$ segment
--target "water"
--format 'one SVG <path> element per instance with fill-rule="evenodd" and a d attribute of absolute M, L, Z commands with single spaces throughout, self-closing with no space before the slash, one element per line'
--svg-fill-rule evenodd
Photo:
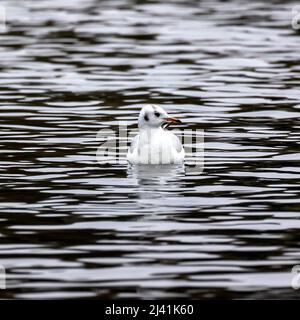
<path fill-rule="evenodd" d="M 293 2 L 273 1 L 268 3 L 235 1 L 228 2 L 210 1 L 105 1 L 11 0 L 2 2 L 7 11 L 7 31 L 0 34 L 0 119 L 1 147 L 0 262 L 6 269 L 7 289 L 0 292 L 2 298 L 252 298 L 298 298 L 300 293 L 291 288 L 292 267 L 300 263 L 300 247 L 299 130 L 300 100 L 299 33 L 291 27 Z M 125 163 L 100 165 L 94 156 L 100 143 L 95 137 L 99 129 L 117 129 L 119 122 L 128 122 L 130 130 L 136 128 L 136 118 L 141 106 L 146 103 L 155 103 L 164 106 L 169 113 L 183 120 L 185 129 L 202 129 L 205 133 L 205 168 L 203 174 L 187 175 L 185 167 L 131 168 Z"/>

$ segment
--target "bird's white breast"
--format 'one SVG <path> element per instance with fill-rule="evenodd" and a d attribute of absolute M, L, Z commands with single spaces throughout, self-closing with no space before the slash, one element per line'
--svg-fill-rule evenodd
<path fill-rule="evenodd" d="M 183 147 L 179 148 L 175 143 L 180 143 L 177 138 L 172 132 L 166 131 L 161 128 L 156 128 L 151 130 L 141 130 L 138 136 L 134 140 L 134 145 L 128 153 L 127 158 L 129 162 L 137 164 L 164 164 L 181 163 L 184 158 L 184 152 Z M 173 139 L 176 138 L 177 140 Z"/>

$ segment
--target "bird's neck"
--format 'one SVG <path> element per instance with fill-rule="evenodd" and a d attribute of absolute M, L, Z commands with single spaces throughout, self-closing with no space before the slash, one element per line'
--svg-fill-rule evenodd
<path fill-rule="evenodd" d="M 139 133 L 142 140 L 146 141 L 151 142 L 151 140 L 156 139 L 156 137 L 160 135 L 164 130 L 160 127 L 144 127 L 139 129 Z"/>
<path fill-rule="evenodd" d="M 156 132 L 163 131 L 162 127 L 161 126 L 157 127 L 145 126 L 143 127 L 139 127 L 139 131 L 142 132 Z"/>

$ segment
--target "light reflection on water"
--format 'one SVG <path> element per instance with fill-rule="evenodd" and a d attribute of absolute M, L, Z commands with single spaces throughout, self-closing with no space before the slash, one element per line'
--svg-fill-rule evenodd
<path fill-rule="evenodd" d="M 0 34 L 0 118 L 1 136 L 0 183 L 1 187 L 0 220 L 1 225 L 0 262 L 7 270 L 7 289 L 0 292 L 3 298 L 126 298 L 130 297 L 255 298 L 298 298 L 298 293 L 291 288 L 291 268 L 300 262 L 299 243 L 299 195 L 299 105 L 299 34 L 290 26 L 292 2 L 271 2 L 171 1 L 164 3 L 140 1 L 27 1 L 3 1 L 8 11 L 8 32 Z M 205 130 L 205 171 L 200 174 L 191 174 L 186 166 L 130 166 L 125 162 L 101 165 L 96 160 L 96 152 L 100 143 L 96 136 L 100 129 L 117 130 L 120 121 L 128 122 L 130 130 L 136 129 L 136 118 L 141 106 L 146 103 L 162 104 L 173 115 L 183 119 L 183 129 Z"/>

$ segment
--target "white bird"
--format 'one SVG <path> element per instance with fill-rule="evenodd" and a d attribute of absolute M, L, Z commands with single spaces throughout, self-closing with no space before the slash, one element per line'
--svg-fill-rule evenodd
<path fill-rule="evenodd" d="M 168 164 L 181 163 L 184 161 L 185 153 L 184 149 L 178 137 L 172 132 L 167 130 L 167 127 L 172 123 L 181 123 L 181 121 L 173 117 L 170 117 L 164 109 L 156 105 L 145 105 L 140 112 L 138 120 L 139 134 L 134 137 L 128 150 L 127 159 L 131 164 Z"/>

